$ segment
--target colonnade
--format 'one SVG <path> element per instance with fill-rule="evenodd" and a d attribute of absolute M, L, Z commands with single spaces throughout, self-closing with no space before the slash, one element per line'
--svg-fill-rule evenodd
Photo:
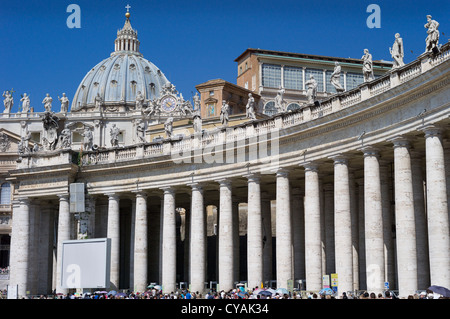
<path fill-rule="evenodd" d="M 450 249 L 447 177 L 449 156 L 445 152 L 443 137 L 445 130 L 437 126 L 429 126 L 420 130 L 424 137 L 397 136 L 388 140 L 388 156 L 383 155 L 387 144 L 360 147 L 362 148 L 300 163 L 294 167 L 283 167 L 269 175 L 273 182 L 269 188 L 262 180 L 263 174 L 255 173 L 186 184 L 189 188 L 190 202 L 189 232 L 186 238 L 189 245 L 189 284 L 192 291 L 204 291 L 207 274 L 207 247 L 205 186 L 210 191 L 213 184 L 218 195 L 218 283 L 221 290 L 234 289 L 236 282 L 236 260 L 239 256 L 235 238 L 237 225 L 233 205 L 233 187 L 236 179 L 245 180 L 247 211 L 247 283 L 249 287 L 259 286 L 269 279 L 276 279 L 277 287 L 292 287 L 299 278 L 305 281 L 307 290 L 317 291 L 322 288 L 323 275 L 331 272 L 338 274 L 338 293 L 360 289 L 376 292 L 384 291 L 386 282 L 392 287 L 397 286 L 400 296 L 406 296 L 433 284 L 450 286 Z M 149 223 L 161 223 L 160 246 L 160 283 L 165 293 L 177 289 L 176 267 L 177 263 L 176 223 L 178 186 L 161 187 L 161 221 L 150 220 L 148 212 L 148 189 L 133 193 L 134 203 L 132 250 L 132 279 L 135 291 L 145 291 L 148 284 L 149 242 Z M 30 244 L 30 199 L 24 198 L 14 204 L 11 250 L 11 283 L 19 286 L 19 294 L 24 294 L 29 285 Z M 111 239 L 111 288 L 119 289 L 120 241 L 120 194 L 107 194 L 107 237 Z M 58 255 L 61 241 L 70 239 L 70 219 L 68 195 L 59 195 L 58 231 Z M 271 229 L 270 221 L 275 222 L 276 247 L 272 251 L 270 238 L 264 238 L 263 229 Z M 272 252 L 276 252 L 275 278 L 270 271 Z M 270 218 L 270 200 L 276 200 L 275 219 Z M 416 150 L 413 146 L 417 138 L 424 144 L 424 150 Z M 60 265 L 56 264 L 57 283 L 60 279 Z M 392 172 L 386 172 L 386 163 L 392 167 Z M 56 291 L 63 290 L 56 284 Z M 392 206 L 395 210 L 387 213 Z"/>

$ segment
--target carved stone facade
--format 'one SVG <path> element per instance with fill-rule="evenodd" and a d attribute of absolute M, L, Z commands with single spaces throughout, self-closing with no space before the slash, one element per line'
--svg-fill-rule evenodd
<path fill-rule="evenodd" d="M 37 116 L 1 117 L 2 133 L 14 138 L 9 148 L 18 145 L 24 135 L 29 137 L 31 151 L 21 153 L 15 166 L 3 174 L 13 186 L 13 228 L 11 233 L 10 284 L 17 285 L 19 295 L 69 291 L 59 285 L 60 267 L 53 267 L 53 249 L 60 249 L 62 239 L 89 238 L 111 238 L 111 289 L 145 290 L 150 283 L 160 283 L 164 292 L 172 292 L 184 282 L 193 290 L 204 291 L 206 283 L 217 283 L 220 290 L 232 289 L 243 280 L 251 287 L 262 285 L 316 291 L 322 289 L 322 275 L 337 273 L 339 280 L 338 293 L 359 291 L 382 292 L 386 282 L 404 298 L 432 284 L 450 286 L 450 239 L 448 207 L 450 200 L 450 150 L 448 126 L 450 122 L 450 44 L 444 44 L 438 54 L 426 52 L 410 63 L 391 70 L 352 89 L 321 97 L 320 103 L 307 103 L 301 108 L 268 116 L 248 116 L 245 112 L 248 101 L 242 101 L 243 114 L 230 115 L 224 126 L 217 116 L 200 122 L 192 120 L 200 115 L 169 81 L 164 83 L 157 97 L 110 103 L 105 98 L 98 108 L 88 103 L 74 112 L 49 114 L 58 125 L 57 132 L 59 147 L 34 150 L 36 132 L 43 132 L 43 120 Z M 84 183 L 87 215 L 77 219 L 69 210 L 70 183 Z M 67 133 L 71 132 L 71 147 L 63 147 Z M 124 42 L 118 41 L 116 56 L 122 54 Z M 112 127 L 119 127 L 119 133 L 109 133 Z M 139 42 L 134 42 L 130 50 L 137 50 Z"/>

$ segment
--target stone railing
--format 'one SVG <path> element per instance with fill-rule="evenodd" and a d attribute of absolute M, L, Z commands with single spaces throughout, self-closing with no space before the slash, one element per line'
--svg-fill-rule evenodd
<path fill-rule="evenodd" d="M 315 104 L 311 104 L 299 110 L 274 115 L 267 119 L 249 121 L 235 126 L 210 130 L 199 135 L 195 134 L 181 138 L 163 140 L 159 142 L 136 145 L 119 149 L 110 149 L 94 152 L 84 152 L 82 161 L 83 165 L 121 161 L 141 158 L 154 157 L 176 153 L 186 152 L 200 148 L 204 148 L 246 139 L 256 135 L 269 134 L 303 123 L 317 119 L 345 108 L 349 108 L 363 101 L 383 93 L 407 81 L 411 80 L 430 69 L 450 59 L 450 42 L 441 47 L 441 51 L 437 56 L 427 53 L 422 54 L 418 59 L 399 68 L 391 70 L 384 75 L 372 81 L 361 84 L 356 88 L 342 93 L 336 94 Z"/>

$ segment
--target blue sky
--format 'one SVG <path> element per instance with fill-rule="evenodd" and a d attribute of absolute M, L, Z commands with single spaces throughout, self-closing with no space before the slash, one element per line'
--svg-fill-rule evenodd
<path fill-rule="evenodd" d="M 253 48 L 342 57 L 361 58 L 364 49 L 368 47 L 375 60 L 392 60 L 389 53 L 396 31 L 401 34 L 405 47 L 405 62 L 409 62 L 424 52 L 426 33 L 425 25 L 427 13 L 440 23 L 441 43 L 448 42 L 450 34 L 450 1 L 343 0 L 339 1 L 322 0 L 306 1 L 276 0 L 232 0 L 218 1 L 192 0 L 188 1 L 174 0 L 155 1 L 133 0 L 52 0 L 40 0 L 10 1 L 0 0 L 0 29 L 2 33 L 0 52 L 0 91 L 14 89 L 15 104 L 12 111 L 17 112 L 21 93 L 27 92 L 36 111 L 43 111 L 42 100 L 47 92 L 55 99 L 64 91 L 71 100 L 79 84 L 87 72 L 100 61 L 108 57 L 113 50 L 117 30 L 124 25 L 125 5 L 130 4 L 131 20 L 133 28 L 138 30 L 141 53 L 163 71 L 168 78 L 186 98 L 191 97 L 196 85 L 212 79 L 221 78 L 236 84 L 237 66 L 233 60 L 248 48 Z M 81 7 L 81 28 L 67 28 L 66 21 L 70 14 L 66 12 L 67 5 L 74 3 Z M 381 11 L 381 28 L 369 28 L 365 22 L 371 13 L 365 12 L 369 4 L 378 4 Z"/>

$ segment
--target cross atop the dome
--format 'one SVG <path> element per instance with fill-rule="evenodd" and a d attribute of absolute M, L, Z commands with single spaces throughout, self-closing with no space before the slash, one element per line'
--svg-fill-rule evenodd
<path fill-rule="evenodd" d="M 124 7 L 128 10 L 127 11 L 125 15 L 128 20 L 130 16 L 129 8 L 130 10 L 131 6 L 128 4 Z"/>

